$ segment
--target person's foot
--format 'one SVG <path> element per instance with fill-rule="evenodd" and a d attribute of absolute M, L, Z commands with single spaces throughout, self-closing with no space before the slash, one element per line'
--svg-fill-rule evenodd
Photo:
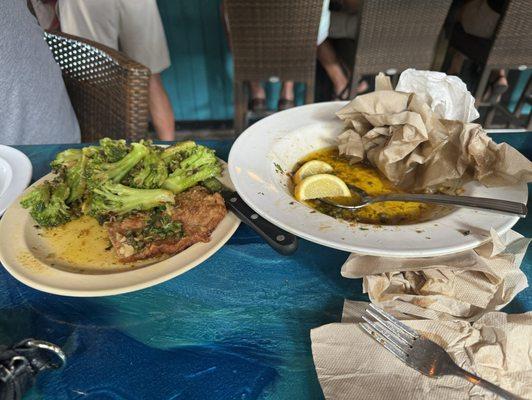
<path fill-rule="evenodd" d="M 362 94 L 369 90 L 369 85 L 367 81 L 365 80 L 360 80 L 357 87 L 357 94 Z"/>
<path fill-rule="evenodd" d="M 489 85 L 484 95 L 483 100 L 490 103 L 498 103 L 502 94 L 505 93 L 508 88 L 508 82 L 505 75 L 499 75 L 498 78 Z"/>
<path fill-rule="evenodd" d="M 252 98 L 250 104 L 250 109 L 254 112 L 262 112 L 266 110 L 267 109 L 266 100 L 265 98 Z"/>
<path fill-rule="evenodd" d="M 332 100 L 347 100 L 349 99 L 350 91 L 350 84 L 348 83 L 343 87 L 345 88 L 338 90 L 340 91 L 335 91 L 332 97 Z"/>
<path fill-rule="evenodd" d="M 285 110 L 291 108 L 295 106 L 294 95 L 294 81 L 284 81 L 282 85 L 280 94 L 280 98 L 278 102 L 278 110 L 280 111 Z"/>
<path fill-rule="evenodd" d="M 278 102 L 278 111 L 282 111 L 293 107 L 295 106 L 295 103 L 293 99 L 280 98 Z"/>
<path fill-rule="evenodd" d="M 348 82 L 344 88 L 339 92 L 335 92 L 333 96 L 333 100 L 348 100 L 350 97 L 350 82 Z M 366 80 L 363 80 L 359 82 L 359 83 L 356 90 L 356 94 L 362 94 L 366 92 L 369 88 L 369 85 Z"/>
<path fill-rule="evenodd" d="M 254 112 L 260 112 L 265 111 L 267 107 L 266 104 L 266 95 L 265 91 L 260 82 L 250 82 L 250 95 L 251 93 L 250 109 Z"/>
<path fill-rule="evenodd" d="M 334 93 L 333 96 L 333 100 L 345 100 L 349 98 L 350 88 L 350 81 L 342 69 L 339 73 L 331 76 L 331 79 Z"/>

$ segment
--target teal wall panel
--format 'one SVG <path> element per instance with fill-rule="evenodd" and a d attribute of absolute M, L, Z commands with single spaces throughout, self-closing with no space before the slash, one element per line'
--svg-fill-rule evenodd
<path fill-rule="evenodd" d="M 163 72 L 162 78 L 173 106 L 176 120 L 180 121 L 189 120 L 217 120 L 232 119 L 233 115 L 232 92 L 232 67 L 231 58 L 220 14 L 220 0 L 158 0 L 160 12 L 167 38 L 172 64 L 170 68 Z"/>
<path fill-rule="evenodd" d="M 220 0 L 158 0 L 159 9 L 165 30 L 172 64 L 170 68 L 163 72 L 162 78 L 170 98 L 177 121 L 226 120 L 233 119 L 232 73 L 232 61 L 220 13 Z M 272 110 L 277 108 L 280 86 L 280 82 L 265 82 L 268 100 L 268 108 Z M 296 105 L 304 103 L 305 87 L 302 83 L 295 86 Z"/>
<path fill-rule="evenodd" d="M 522 71 L 519 75 L 519 77 L 511 96 L 508 108 L 512 112 L 514 111 L 516 106 L 519 99 L 526 87 L 527 83 L 530 78 L 532 74 L 532 69 L 527 69 L 526 71 Z M 525 104 L 522 110 L 522 114 L 527 115 L 531 112 L 531 107 L 529 104 Z"/>

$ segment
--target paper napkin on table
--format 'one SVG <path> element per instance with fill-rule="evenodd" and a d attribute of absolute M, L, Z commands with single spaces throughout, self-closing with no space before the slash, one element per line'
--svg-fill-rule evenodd
<path fill-rule="evenodd" d="M 410 93 L 391 90 L 390 80 L 382 75 L 377 77 L 376 91 L 358 96 L 337 112 L 337 116 L 346 123 L 346 129 L 338 138 L 339 153 L 350 157 L 353 162 L 365 160 L 373 165 L 394 184 L 405 189 L 417 191 L 437 190 L 443 186 L 456 187 L 474 179 L 488 186 L 503 186 L 532 181 L 532 162 L 512 147 L 505 143 L 497 144 L 489 137 L 479 124 L 469 123 L 462 120 L 441 118 L 452 116 L 470 119 L 469 114 L 475 108 L 470 104 L 470 94 L 463 93 L 463 88 L 455 88 L 455 94 L 444 101 L 435 102 L 438 97 L 433 91 L 418 89 L 424 85 L 413 85 L 417 78 L 425 81 L 436 72 L 417 71 L 418 75 L 423 73 L 422 77 L 410 76 L 403 87 L 416 93 Z M 457 79 L 440 78 L 430 80 L 442 91 L 455 86 Z M 469 111 L 464 113 L 448 112 L 461 108 Z M 437 103 L 435 110 L 430 107 Z"/>
<path fill-rule="evenodd" d="M 460 377 L 447 376 L 436 379 L 427 377 L 407 366 L 379 344 L 359 327 L 360 317 L 367 303 L 345 301 L 342 323 L 334 323 L 311 330 L 311 336 L 313 357 L 319 381 L 327 400 L 384 400 L 459 399 L 490 400 L 498 397 Z M 499 312 L 490 312 L 472 324 L 462 321 L 408 320 L 404 322 L 446 349 L 459 366 L 500 386 L 523 398 L 532 398 L 532 313 L 510 315 Z"/>
<path fill-rule="evenodd" d="M 499 309 L 510 302 L 517 294 L 528 286 L 526 275 L 519 269 L 531 239 L 526 238 L 514 231 L 509 231 L 505 236 L 504 242 L 492 229 L 492 241 L 475 249 L 445 256 L 421 258 L 389 258 L 352 254 L 342 267 L 342 276 L 349 278 L 363 278 L 363 290 L 368 294 L 371 301 L 388 311 L 393 310 L 408 314 L 411 318 L 446 319 L 458 318 L 472 320 L 477 318 L 485 312 Z"/>

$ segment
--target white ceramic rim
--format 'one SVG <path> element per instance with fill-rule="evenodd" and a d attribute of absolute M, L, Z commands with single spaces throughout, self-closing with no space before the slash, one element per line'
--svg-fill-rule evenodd
<path fill-rule="evenodd" d="M 240 224 L 240 220 L 230 211 L 213 232 L 209 243 L 197 243 L 178 254 L 156 263 L 129 271 L 123 271 L 114 273 L 92 274 L 86 274 L 70 272 L 55 268 L 40 260 L 32 254 L 25 240 L 25 229 L 33 229 L 34 223 L 27 211 L 21 207 L 17 201 L 10 206 L 0 221 L 0 235 L 3 239 L 0 243 L 0 262 L 11 275 L 21 282 L 33 288 L 41 291 L 59 295 L 77 297 L 97 297 L 121 294 L 147 288 L 166 281 L 184 273 L 197 266 L 210 257 L 224 245 L 232 236 Z M 223 160 L 224 172 L 220 180 L 228 187 L 233 188 L 227 172 L 227 166 Z M 21 251 L 31 255 L 33 266 L 25 265 L 19 257 Z M 38 180 L 34 185 L 51 178 L 51 173 Z"/>
<path fill-rule="evenodd" d="M 6 209 L 11 205 L 30 183 L 32 175 L 32 164 L 28 157 L 20 151 L 12 147 L 4 145 L 0 145 L 0 171 L 3 175 L 0 179 L 5 180 L 0 189 L 0 216 L 2 216 Z"/>
<path fill-rule="evenodd" d="M 364 231 L 346 228 L 346 223 L 319 213 L 308 215 L 309 208 L 295 201 L 283 186 L 277 177 L 274 165 L 276 158 L 280 161 L 277 148 L 280 141 L 290 142 L 290 135 L 297 135 L 299 131 L 308 127 L 334 125 L 340 133 L 343 125 L 333 114 L 347 102 L 329 102 L 312 104 L 294 108 L 277 113 L 259 121 L 245 130 L 236 140 L 229 155 L 229 172 L 233 183 L 241 197 L 255 212 L 276 225 L 296 235 L 319 244 L 345 251 L 377 256 L 398 257 L 429 257 L 454 253 L 474 248 L 490 240 L 489 232 L 492 226 L 499 235 L 504 234 L 518 221 L 520 217 L 496 214 L 462 208 L 434 221 L 409 225 L 384 227 L 377 229 L 372 225 L 358 224 Z M 528 193 L 526 184 L 500 188 L 486 188 L 478 183 L 473 182 L 466 185 L 466 194 L 526 202 Z M 391 247 L 389 239 L 398 235 L 408 239 Z M 442 231 L 441 226 L 446 226 L 445 236 L 447 243 L 443 244 L 436 239 Z M 451 236 L 450 231 L 464 225 L 463 232 L 471 231 L 469 235 L 462 233 Z M 315 226 L 309 226 L 310 217 L 327 228 L 321 231 Z M 419 231 L 425 232 L 430 243 L 422 243 L 425 236 L 411 234 Z M 298 159 L 293 159 L 291 165 L 285 165 L 285 170 L 290 170 Z M 483 224 L 469 223 L 478 219 Z M 291 204 L 290 210 L 286 209 L 287 202 Z M 423 245 L 417 247 L 416 242 Z"/>

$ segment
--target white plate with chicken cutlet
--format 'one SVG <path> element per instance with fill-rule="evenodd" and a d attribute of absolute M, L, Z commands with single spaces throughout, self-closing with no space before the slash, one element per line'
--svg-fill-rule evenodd
<path fill-rule="evenodd" d="M 30 186 L 6 212 L 0 222 L 0 262 L 12 276 L 30 287 L 53 294 L 80 297 L 108 296 L 139 290 L 164 282 L 189 270 L 209 258 L 231 237 L 239 225 L 239 219 L 227 209 L 221 195 L 204 187 L 204 179 L 215 177 L 226 186 L 233 188 L 224 162 L 216 158 L 216 166 L 212 159 L 214 151 L 187 141 L 188 148 L 169 163 L 165 152 L 148 142 L 128 144 L 122 141 L 105 141 L 100 145 L 81 150 L 72 149 L 58 154 L 52 165 L 52 172 Z M 80 189 L 78 177 L 82 177 L 84 183 Z M 183 144 L 177 144 L 167 149 L 177 148 Z"/>

